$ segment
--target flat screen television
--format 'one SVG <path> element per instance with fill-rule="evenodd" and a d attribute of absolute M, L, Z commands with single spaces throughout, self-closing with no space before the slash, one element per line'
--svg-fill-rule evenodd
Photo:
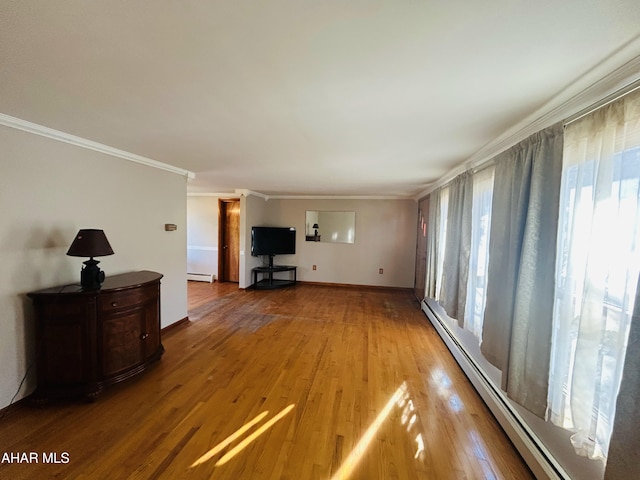
<path fill-rule="evenodd" d="M 274 255 L 295 254 L 295 249 L 296 229 L 293 227 L 275 227 L 253 226 L 251 232 L 251 256 L 269 255 L 270 259 L 270 263 L 272 266 L 272 258 Z"/>

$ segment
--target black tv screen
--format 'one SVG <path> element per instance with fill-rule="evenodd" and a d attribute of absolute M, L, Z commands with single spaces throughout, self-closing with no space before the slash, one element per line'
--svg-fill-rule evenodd
<path fill-rule="evenodd" d="M 294 227 L 269 227 L 253 226 L 251 234 L 251 256 L 268 255 L 274 255 L 295 254 L 295 243 L 296 231 Z"/>

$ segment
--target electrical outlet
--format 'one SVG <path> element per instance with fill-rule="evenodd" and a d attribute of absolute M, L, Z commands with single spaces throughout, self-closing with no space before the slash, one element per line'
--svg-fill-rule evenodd
<path fill-rule="evenodd" d="M 379 274 L 383 274 L 383 268 L 379 268 Z"/>
<path fill-rule="evenodd" d="M 314 271 L 317 269 L 316 265 L 313 265 L 312 268 Z"/>

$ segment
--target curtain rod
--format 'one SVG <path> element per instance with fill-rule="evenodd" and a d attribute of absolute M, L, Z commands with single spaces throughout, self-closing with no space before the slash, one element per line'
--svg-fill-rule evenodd
<path fill-rule="evenodd" d="M 491 167 L 495 165 L 495 155 L 494 157 L 471 168 L 470 171 L 474 174 L 478 173 Z"/>
<path fill-rule="evenodd" d="M 610 104 L 623 97 L 639 89 L 640 89 L 640 80 L 636 80 L 628 85 L 602 99 L 598 102 L 567 118 L 563 123 L 566 126 L 584 117 L 605 106 Z"/>

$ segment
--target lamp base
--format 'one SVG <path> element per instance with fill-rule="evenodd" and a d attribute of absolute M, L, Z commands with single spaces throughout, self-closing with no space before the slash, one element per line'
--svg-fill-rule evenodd
<path fill-rule="evenodd" d="M 81 269 L 81 285 L 83 290 L 96 290 L 101 288 L 101 285 L 104 281 L 105 277 L 105 273 L 97 266 L 100 262 L 92 258 L 82 263 L 86 266 Z"/>

